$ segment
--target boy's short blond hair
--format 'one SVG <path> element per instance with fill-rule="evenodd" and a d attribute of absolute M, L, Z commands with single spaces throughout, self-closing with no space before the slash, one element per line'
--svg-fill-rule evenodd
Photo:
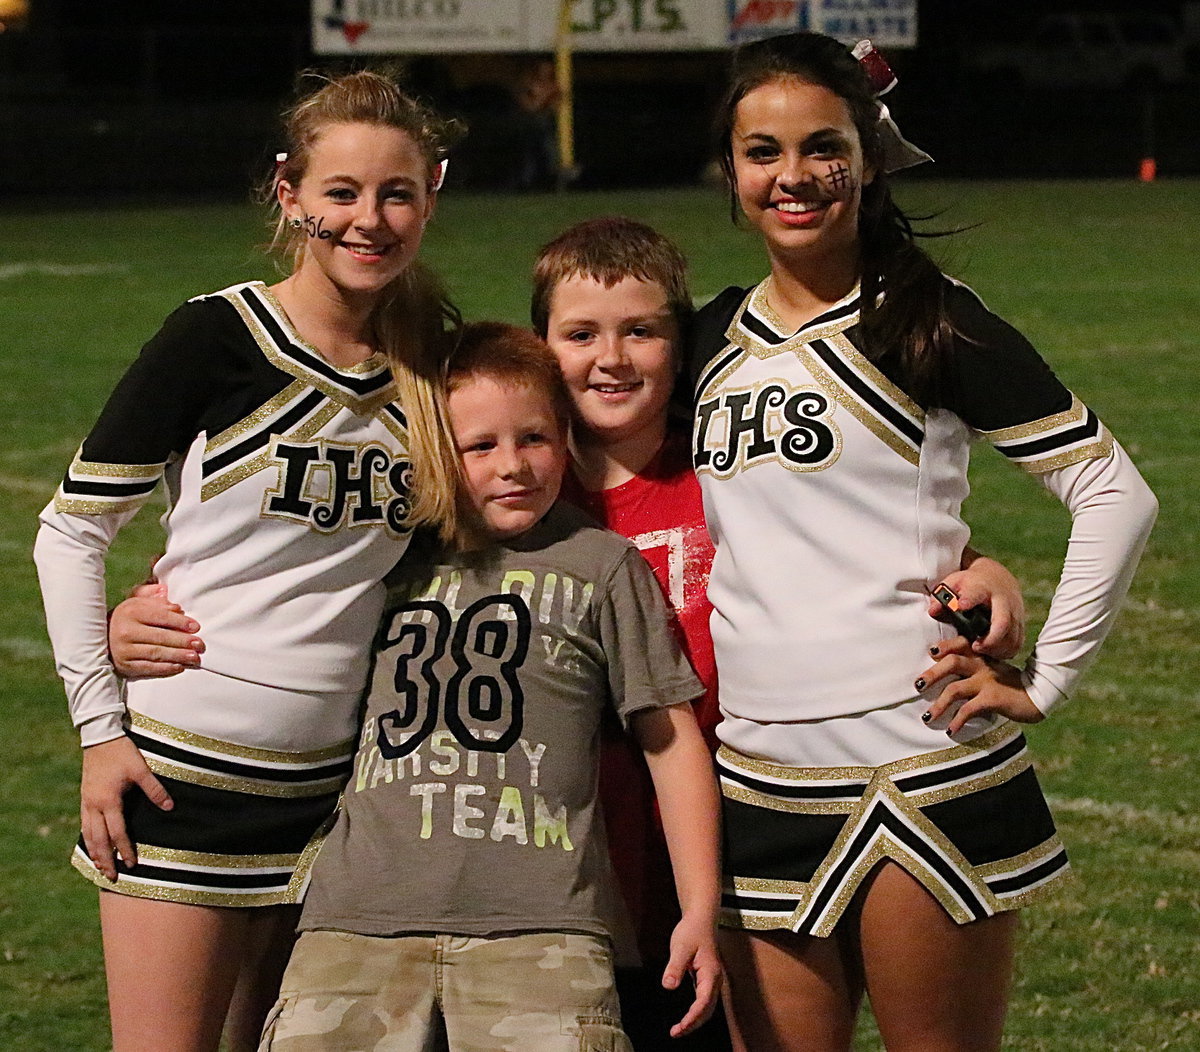
<path fill-rule="evenodd" d="M 483 378 L 491 380 L 502 386 L 525 387 L 543 394 L 549 399 L 562 436 L 568 432 L 571 409 L 570 398 L 557 358 L 543 340 L 528 329 L 499 321 L 484 321 L 464 324 L 457 344 L 447 363 L 444 384 L 446 397 L 470 382 Z M 490 540 L 471 511 L 460 456 L 455 456 L 454 465 L 457 478 L 459 511 L 453 545 L 457 550 L 466 551 L 487 547 Z"/>
<path fill-rule="evenodd" d="M 647 225 L 622 216 L 610 216 L 591 219 L 571 226 L 542 248 L 535 262 L 531 303 L 531 322 L 536 332 L 544 338 L 548 332 L 550 308 L 554 291 L 560 282 L 574 276 L 590 277 L 610 288 L 628 277 L 662 286 L 682 337 L 690 324 L 693 308 L 686 275 L 687 265 L 682 253 L 671 241 Z"/>
<path fill-rule="evenodd" d="M 525 386 L 543 393 L 549 398 L 559 423 L 565 430 L 570 420 L 571 403 L 557 358 L 543 340 L 528 329 L 499 321 L 482 321 L 464 324 L 456 347 L 447 364 L 445 387 L 448 394 L 474 379 L 485 377 L 502 385 Z"/>

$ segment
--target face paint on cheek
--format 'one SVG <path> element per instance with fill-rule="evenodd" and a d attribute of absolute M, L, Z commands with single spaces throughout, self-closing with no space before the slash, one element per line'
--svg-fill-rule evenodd
<path fill-rule="evenodd" d="M 825 185 L 832 197 L 845 200 L 851 197 L 857 189 L 857 184 L 851 179 L 851 169 L 841 162 L 832 162 L 829 167 L 824 178 Z"/>
<path fill-rule="evenodd" d="M 333 232 L 323 229 L 323 217 L 314 217 L 305 213 L 303 220 L 303 225 L 308 237 L 323 240 L 327 240 L 333 237 Z"/>

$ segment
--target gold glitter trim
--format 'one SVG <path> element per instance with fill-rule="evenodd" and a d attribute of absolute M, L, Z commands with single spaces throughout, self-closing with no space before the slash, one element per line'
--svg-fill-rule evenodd
<path fill-rule="evenodd" d="M 981 435 L 994 445 L 998 446 L 1015 441 L 1041 436 L 1051 437 L 1051 433 L 1058 429 L 1078 424 L 1087 418 L 1087 407 L 1072 393 L 1072 406 L 1066 411 L 1020 425 L 991 431 L 982 431 Z M 1011 461 L 1029 473 L 1038 474 L 1091 459 L 1103 458 L 1111 454 L 1113 443 L 1111 432 L 1099 421 L 1100 433 L 1098 438 L 1084 445 L 1071 448 L 1046 456 L 1036 456 Z"/>
<path fill-rule="evenodd" d="M 1021 734 L 1021 728 L 1016 724 L 1006 720 L 998 726 L 971 741 L 931 752 L 903 758 L 877 768 L 865 766 L 827 767 L 796 767 L 779 764 L 742 754 L 726 745 L 720 745 L 716 755 L 718 760 L 733 769 L 790 782 L 818 782 L 832 780 L 853 780 L 868 784 L 881 770 L 888 776 L 909 772 L 995 750 Z"/>
<path fill-rule="evenodd" d="M 959 744 L 933 752 L 905 758 L 883 765 L 877 770 L 889 777 L 924 769 L 936 765 L 995 751 L 1022 734 L 1020 726 L 1005 719 L 999 726 L 966 743 Z"/>
<path fill-rule="evenodd" d="M 94 516 L 119 513 L 139 509 L 147 503 L 152 494 L 148 493 L 143 496 L 135 498 L 127 498 L 117 501 L 78 500 L 56 495 L 54 504 L 56 512 Z"/>
<path fill-rule="evenodd" d="M 919 466 L 920 449 L 867 406 L 854 391 L 846 387 L 806 342 L 793 351 L 826 392 L 887 446 L 913 466 Z M 924 426 L 925 415 L 922 410 L 872 366 L 853 346 L 843 334 L 837 334 L 827 340 L 856 370 L 871 379 L 893 400 L 902 404 L 905 410 L 917 417 L 920 426 Z"/>
<path fill-rule="evenodd" d="M 840 383 L 839 379 L 829 372 L 827 367 L 808 345 L 795 348 L 795 353 L 827 395 L 837 402 L 886 445 L 913 466 L 919 466 L 920 450 L 912 445 L 910 441 L 895 431 Z"/>
<path fill-rule="evenodd" d="M 743 308 L 743 314 L 746 305 L 752 305 L 758 315 L 772 327 L 781 336 L 788 337 L 787 324 L 774 310 L 769 304 L 767 293 L 771 283 L 770 275 L 753 288 Z"/>
<path fill-rule="evenodd" d="M 276 463 L 271 454 L 272 445 L 268 444 L 265 450 L 251 460 L 247 461 L 212 479 L 201 488 L 201 501 L 208 500 L 253 474 Z M 317 434 L 343 407 L 335 403 L 327 402 L 324 406 L 320 407 L 305 421 L 295 429 L 284 436 L 275 436 L 298 442 L 305 441 Z"/>
<path fill-rule="evenodd" d="M 757 287 L 745 296 L 741 304 L 733 314 L 724 335 L 729 343 L 745 351 L 745 344 L 748 334 L 744 334 L 739 326 L 739 322 L 757 291 Z"/>
<path fill-rule="evenodd" d="M 721 794 L 726 798 L 775 811 L 800 814 L 850 814 L 858 809 L 875 779 L 890 779 L 943 764 L 954 763 L 976 754 L 995 752 L 1022 733 L 1016 724 L 1006 722 L 967 744 L 899 760 L 881 767 L 803 768 L 788 767 L 741 755 L 727 746 L 718 749 L 718 772 Z M 908 798 L 919 801 L 922 807 L 964 796 L 1008 781 L 1031 763 L 1027 750 L 1023 749 L 998 767 L 956 784 L 912 791 Z M 774 778 L 791 785 L 839 781 L 858 782 L 845 787 L 850 799 L 835 800 L 793 799 L 775 795 L 765 789 L 753 789 L 721 777 L 721 764 L 732 771 Z"/>
<path fill-rule="evenodd" d="M 864 880 L 876 865 L 889 860 L 902 867 L 935 898 L 956 923 L 963 924 L 975 918 L 952 897 L 933 871 L 918 857 L 884 831 L 867 852 L 858 859 L 823 912 L 824 919 L 819 923 L 808 927 L 809 934 L 822 938 L 830 935 Z M 809 904 L 805 902 L 792 915 L 789 926 L 796 931 Z M 824 873 L 814 874 L 814 894 Z"/>
<path fill-rule="evenodd" d="M 1054 834 L 1044 842 L 1020 854 L 975 867 L 975 871 L 983 878 L 1017 876 L 1017 871 L 1027 867 L 1038 865 L 1064 850 L 1058 835 Z"/>
<path fill-rule="evenodd" d="M 1023 750 L 999 766 L 978 776 L 952 786 L 936 787 L 926 790 L 913 790 L 906 796 L 923 808 L 951 800 L 1000 785 L 1018 776 L 1027 768 L 1032 766 L 1032 760 L 1027 750 Z"/>
<path fill-rule="evenodd" d="M 966 880 L 986 903 L 991 897 L 985 888 L 979 892 L 982 881 L 970 880 L 970 864 L 937 829 L 908 802 L 889 779 L 881 775 L 875 779 L 852 816 L 848 819 L 815 872 L 807 890 L 791 917 L 789 927 L 798 931 L 812 899 L 827 881 L 832 868 L 845 862 L 846 848 L 859 830 L 864 819 L 883 797 L 893 803 L 909 824 L 947 854 Z M 822 938 L 832 931 L 863 880 L 875 865 L 889 858 L 901 865 L 933 895 L 958 924 L 972 918 L 949 894 L 935 874 L 905 846 L 895 840 L 889 831 L 882 829 L 867 852 L 855 859 L 849 872 L 840 882 L 830 903 L 823 911 L 824 920 L 807 930 Z"/>
<path fill-rule="evenodd" d="M 282 783 L 242 776 L 195 770 L 148 755 L 143 757 L 148 767 L 156 774 L 191 784 L 249 795 L 281 799 L 301 799 L 337 792 L 345 784 L 345 776 L 328 777 L 320 780 L 303 783 Z"/>
<path fill-rule="evenodd" d="M 78 454 L 70 467 L 68 474 L 73 478 L 116 478 L 131 482 L 157 480 L 163 474 L 166 462 L 151 464 L 113 464 L 97 462 L 90 462 L 79 459 Z"/>
<path fill-rule="evenodd" d="M 224 447 L 242 439 L 248 432 L 259 429 L 273 417 L 289 408 L 292 404 L 305 396 L 311 388 L 303 380 L 295 380 L 252 413 L 207 441 L 205 445 L 205 456 L 211 455 Z"/>
<path fill-rule="evenodd" d="M 71 858 L 71 865 L 88 880 L 103 890 L 132 897 L 194 905 L 226 907 L 251 907 L 296 904 L 301 900 L 296 888 L 302 889 L 307 878 L 307 869 L 297 881 L 298 868 L 285 888 L 259 893 L 234 893 L 180 888 L 169 884 L 149 884 L 127 880 L 111 881 L 98 870 L 77 846 Z M 305 860 L 302 854 L 301 864 L 311 868 L 311 859 Z"/>
<path fill-rule="evenodd" d="M 1068 862 L 1042 883 L 1015 894 L 997 898 L 997 912 L 1009 912 L 1035 903 L 1058 894 L 1068 885 L 1075 882 L 1075 875 Z"/>
<path fill-rule="evenodd" d="M 725 354 L 733 348 L 740 353 L 730 362 L 724 366 L 708 380 L 698 400 L 703 400 L 705 396 L 714 386 L 718 386 L 738 369 L 748 355 L 747 351 L 735 342 L 731 342 L 718 357 Z"/>
<path fill-rule="evenodd" d="M 1113 442 L 1111 435 L 1106 432 L 1100 440 L 1078 449 L 1063 452 L 1049 458 L 1024 461 L 1012 461 L 1028 473 L 1038 474 L 1064 467 L 1090 459 L 1101 459 L 1111 455 Z"/>
<path fill-rule="evenodd" d="M 853 368 L 904 411 L 915 418 L 918 423 L 923 424 L 925 417 L 925 410 L 884 374 L 864 355 L 860 352 L 842 331 L 827 339 Z"/>
<path fill-rule="evenodd" d="M 288 901 L 299 902 L 302 898 L 314 863 L 321 847 L 334 825 L 342 807 L 342 800 L 340 796 L 337 806 L 327 817 L 311 838 L 301 854 L 288 886 L 287 892 L 290 897 Z"/>
<path fill-rule="evenodd" d="M 1022 424 L 990 431 L 980 431 L 981 435 L 994 444 L 1029 438 L 1066 426 L 1077 424 L 1086 417 L 1086 406 L 1072 393 L 1072 404 L 1068 410 L 1043 418 Z"/>
<path fill-rule="evenodd" d="M 733 929 L 766 931 L 775 930 L 789 930 L 787 915 L 782 915 L 780 920 L 748 914 L 743 914 L 732 908 L 726 907 L 721 907 L 718 919 L 719 926 Z"/>
<path fill-rule="evenodd" d="M 301 380 L 341 405 L 361 415 L 370 415 L 397 396 L 394 382 L 389 382 L 365 397 L 360 397 L 348 389 L 307 368 L 274 342 L 261 323 L 240 297 L 230 291 L 222 294 L 236 309 L 250 333 L 268 360 L 280 370 Z M 265 286 L 254 286 L 274 312 L 276 318 L 297 344 L 342 374 L 362 375 L 388 370 L 386 359 L 377 352 L 361 364 L 345 370 L 335 366 L 297 334 L 279 303 Z"/>
<path fill-rule="evenodd" d="M 1068 862 L 1052 876 L 1037 886 L 1012 895 L 995 898 L 995 913 L 1013 912 L 1057 895 L 1068 885 L 1077 880 Z M 721 927 L 752 931 L 795 930 L 791 917 L 781 912 L 773 916 L 766 916 L 742 913 L 736 907 L 722 906 L 719 911 L 718 922 Z M 836 927 L 836 920 L 829 931 Z M 966 923 L 975 918 L 968 917 Z"/>
<path fill-rule="evenodd" d="M 234 871 L 251 868 L 289 868 L 294 866 L 300 857 L 299 853 L 248 855 L 199 852 L 148 845 L 138 843 L 134 846 L 139 860 L 176 863 Z"/>
<path fill-rule="evenodd" d="M 868 766 L 805 768 L 783 765 L 742 754 L 724 744 L 717 749 L 716 758 L 735 769 L 754 774 L 777 778 L 791 782 L 800 781 L 855 780 L 866 784 L 873 778 L 876 769 Z"/>
<path fill-rule="evenodd" d="M 857 309 L 847 316 L 820 326 L 805 325 L 789 334 L 788 325 L 769 305 L 767 295 L 771 280 L 769 276 L 752 290 L 735 315 L 731 329 L 730 338 L 740 345 L 745 346 L 758 358 L 770 357 L 793 350 L 796 345 L 819 339 L 827 339 L 857 324 L 859 320 L 859 313 Z M 773 329 L 784 341 L 774 346 L 763 343 L 739 325 L 748 306 L 753 306 L 754 312 Z M 860 290 L 857 283 L 852 291 L 836 303 L 829 306 L 824 313 L 841 305 L 848 305 L 859 297 Z M 732 331 L 737 332 L 743 339 L 734 339 Z"/>
<path fill-rule="evenodd" d="M 738 801 L 768 810 L 800 814 L 849 814 L 854 810 L 860 799 L 858 795 L 846 800 L 797 800 L 778 797 L 722 780 L 720 784 L 721 795 L 727 799 Z"/>
<path fill-rule="evenodd" d="M 802 895 L 806 893 L 808 886 L 805 882 L 751 877 L 734 877 L 732 890 L 751 893 L 760 892 L 787 894 L 793 896 Z"/>
<path fill-rule="evenodd" d="M 155 464 L 109 464 L 81 460 L 82 447 L 79 447 L 67 473 L 68 481 L 85 481 L 91 479 L 117 479 L 129 482 L 151 482 L 155 484 L 143 493 L 109 498 L 92 495 L 86 498 L 71 496 L 66 491 L 67 481 L 60 485 L 54 496 L 54 508 L 59 513 L 95 516 L 139 510 L 152 496 L 155 487 L 165 471 L 166 462 Z"/>
<path fill-rule="evenodd" d="M 407 458 L 409 454 L 409 434 L 405 425 L 390 413 L 380 412 L 378 418 L 388 430 L 399 442 L 403 457 Z"/>
<path fill-rule="evenodd" d="M 226 756 L 262 762 L 297 764 L 318 763 L 349 756 L 353 752 L 356 740 L 355 736 L 315 750 L 302 752 L 274 750 L 237 744 L 209 737 L 166 724 L 134 711 L 129 712 L 129 722 L 135 728 L 171 741 L 201 749 L 206 749 Z"/>
<path fill-rule="evenodd" d="M 304 339 L 296 330 L 281 303 L 270 288 L 264 283 L 255 281 L 249 284 L 272 309 L 282 327 L 293 337 L 295 342 L 317 358 L 325 359 L 320 351 Z M 377 351 L 360 363 L 345 367 L 330 365 L 341 373 L 353 375 L 361 375 L 387 370 L 389 365 L 386 355 Z"/>

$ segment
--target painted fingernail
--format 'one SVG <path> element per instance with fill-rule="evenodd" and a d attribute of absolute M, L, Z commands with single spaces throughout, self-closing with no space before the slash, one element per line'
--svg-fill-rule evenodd
<path fill-rule="evenodd" d="M 932 718 L 932 713 L 929 711 L 927 711 L 922 714 L 921 718 L 924 723 L 929 723 Z"/>
<path fill-rule="evenodd" d="M 926 685 L 924 678 L 918 678 L 915 682 L 915 688 L 919 691 L 924 690 Z"/>
<path fill-rule="evenodd" d="M 935 645 L 929 648 L 929 654 L 936 657 L 940 652 L 939 646 Z"/>

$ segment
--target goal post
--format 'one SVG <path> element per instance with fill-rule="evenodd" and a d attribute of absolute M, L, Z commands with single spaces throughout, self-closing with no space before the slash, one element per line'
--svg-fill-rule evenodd
<path fill-rule="evenodd" d="M 557 122 L 557 135 L 559 160 L 559 182 L 560 186 L 570 179 L 575 167 L 573 81 L 572 18 L 572 0 L 559 0 L 555 47 L 555 66 L 558 89 Z"/>

